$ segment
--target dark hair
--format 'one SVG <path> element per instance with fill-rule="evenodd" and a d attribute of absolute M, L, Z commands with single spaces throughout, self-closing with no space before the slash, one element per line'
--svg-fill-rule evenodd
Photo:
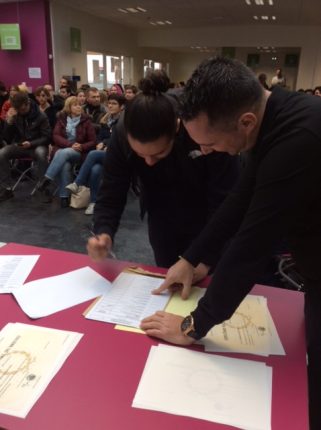
<path fill-rule="evenodd" d="M 125 90 L 126 92 L 126 90 L 130 90 L 135 94 L 137 94 L 138 90 L 138 88 L 134 85 L 133 85 L 128 84 L 124 86 Z"/>
<path fill-rule="evenodd" d="M 24 92 L 19 92 L 13 96 L 12 99 L 12 106 L 17 110 L 24 105 L 26 105 L 30 103 L 30 100 L 28 94 Z"/>
<path fill-rule="evenodd" d="M 187 82 L 184 88 L 181 106 L 181 115 L 183 119 L 187 121 L 193 119 L 201 113 L 205 113 L 208 117 L 210 124 L 217 122 L 223 122 L 227 124 L 235 121 L 238 115 L 252 109 L 256 109 L 259 105 L 262 99 L 263 93 L 263 88 L 252 71 L 239 61 L 224 57 L 217 57 L 204 60 L 193 73 L 191 77 Z"/>
<path fill-rule="evenodd" d="M 67 82 L 67 85 L 61 85 L 60 89 L 61 87 L 65 87 L 67 86 L 71 88 L 73 84 L 73 82 L 70 78 L 69 76 L 64 75 L 60 78 L 63 79 Z"/>
<path fill-rule="evenodd" d="M 112 93 L 113 94 L 108 95 L 107 100 L 107 101 L 112 100 L 113 100 L 117 101 L 120 106 L 124 105 L 126 102 L 126 97 L 125 99 L 124 95 Z"/>
<path fill-rule="evenodd" d="M 72 94 L 72 91 L 70 86 L 64 86 L 64 85 L 60 87 L 60 91 L 62 89 L 66 89 L 66 91 L 68 94 Z"/>
<path fill-rule="evenodd" d="M 321 92 L 321 86 L 316 86 L 314 89 L 313 93 L 314 95 L 317 90 L 320 92 Z"/>
<path fill-rule="evenodd" d="M 126 132 L 130 134 L 133 138 L 138 140 L 142 143 L 145 143 L 157 140 L 160 136 L 167 136 L 171 138 L 175 135 L 176 131 L 177 117 L 174 106 L 174 98 L 172 101 L 170 96 L 165 95 L 164 92 L 168 89 L 169 79 L 164 71 L 159 70 L 154 72 L 149 72 L 146 77 L 140 81 L 139 86 L 141 92 L 126 105 L 124 121 Z"/>
<path fill-rule="evenodd" d="M 45 97 L 50 98 L 50 92 L 43 86 L 38 87 L 34 92 L 34 95 L 37 96 L 39 96 L 42 92 L 47 96 Z"/>
<path fill-rule="evenodd" d="M 5 82 L 0 81 L 0 92 L 3 92 L 7 91 L 6 87 L 4 83 Z"/>

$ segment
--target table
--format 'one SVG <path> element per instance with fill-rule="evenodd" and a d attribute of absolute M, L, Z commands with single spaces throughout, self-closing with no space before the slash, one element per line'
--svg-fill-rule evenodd
<path fill-rule="evenodd" d="M 24 314 L 11 294 L 1 294 L 0 299 L 0 329 L 8 322 L 18 322 L 84 333 L 83 337 L 75 349 L 25 419 L 0 414 L 0 425 L 9 430 L 162 430 L 227 430 L 236 428 L 200 420 L 157 412 L 133 408 L 131 406 L 150 348 L 160 342 L 146 336 L 124 331 L 115 330 L 111 324 L 86 319 L 81 315 L 91 302 L 84 303 L 41 319 L 32 320 Z M 255 286 L 251 293 L 267 296 L 268 305 L 287 355 L 283 356 L 262 357 L 242 354 L 223 354 L 234 357 L 266 362 L 273 370 L 272 430 L 308 430 L 308 424 L 306 361 L 303 306 L 303 293 L 263 286 Z M 109 260 L 102 263 L 94 263 L 85 255 L 10 243 L 0 249 L 0 254 L 37 254 L 41 255 L 27 281 L 56 275 L 88 265 L 111 281 L 131 263 L 113 260 Z M 192 346 L 197 350 L 201 350 L 200 346 Z M 151 267 L 143 266 L 148 271 Z"/>

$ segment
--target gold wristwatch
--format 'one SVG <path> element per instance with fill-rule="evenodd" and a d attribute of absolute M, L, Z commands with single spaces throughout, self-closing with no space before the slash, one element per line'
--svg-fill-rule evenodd
<path fill-rule="evenodd" d="M 184 318 L 181 324 L 181 329 L 182 333 L 186 336 L 188 336 L 196 340 L 198 340 L 201 338 L 196 331 L 194 325 L 194 320 L 192 315 L 190 314 Z"/>

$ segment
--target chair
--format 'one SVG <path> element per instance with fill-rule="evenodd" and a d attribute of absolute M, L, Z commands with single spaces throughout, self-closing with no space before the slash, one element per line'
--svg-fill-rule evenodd
<path fill-rule="evenodd" d="M 297 270 L 295 263 L 293 259 L 290 255 L 279 255 L 278 273 L 281 277 L 282 281 L 285 283 L 288 288 L 293 289 L 299 291 L 304 291 L 304 279 Z"/>
<path fill-rule="evenodd" d="M 30 175 L 30 173 L 32 173 L 34 166 L 34 160 L 30 157 L 26 157 L 24 158 L 17 158 L 12 160 L 11 169 L 11 173 L 17 176 L 17 178 L 13 186 L 11 187 L 12 191 L 15 191 L 18 186 L 19 186 L 20 182 L 26 179 L 27 180 L 34 183 L 34 187 L 30 194 L 32 195 L 35 193 L 36 189 L 37 180 Z M 21 168 L 21 161 L 22 163 L 27 162 L 28 166 L 29 167 L 23 168 Z"/>

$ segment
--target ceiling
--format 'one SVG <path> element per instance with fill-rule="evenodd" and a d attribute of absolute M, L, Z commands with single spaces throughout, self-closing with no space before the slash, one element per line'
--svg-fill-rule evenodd
<path fill-rule="evenodd" d="M 180 28 L 203 27 L 231 25 L 248 25 L 266 24 L 279 25 L 321 25 L 321 0 L 52 0 L 53 2 L 58 1 L 75 8 L 120 24 L 137 29 L 166 28 Z M 122 13 L 117 9 L 136 8 L 144 8 L 146 12 L 130 13 L 132 12 Z M 163 25 L 152 25 L 158 21 L 163 21 Z M 268 16 L 269 19 L 262 20 L 261 16 Z M 167 20 L 173 24 L 165 23 Z M 254 15 L 259 19 L 253 19 Z M 255 4 L 260 2 L 264 5 Z"/>

